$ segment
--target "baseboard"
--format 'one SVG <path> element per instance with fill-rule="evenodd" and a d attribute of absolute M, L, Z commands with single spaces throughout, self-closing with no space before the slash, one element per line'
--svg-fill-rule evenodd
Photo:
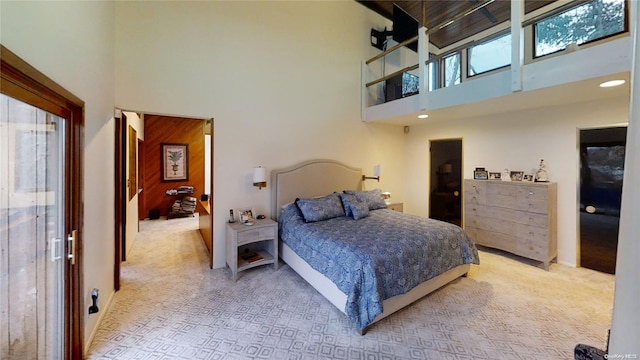
<path fill-rule="evenodd" d="M 98 318 L 94 327 L 88 337 L 85 337 L 85 342 L 83 352 L 83 357 L 87 356 L 91 345 L 97 333 L 97 331 L 106 314 L 109 310 L 111 305 L 112 305 L 115 294 L 115 290 L 112 290 L 105 304 L 100 306 L 100 310 L 98 313 Z"/>

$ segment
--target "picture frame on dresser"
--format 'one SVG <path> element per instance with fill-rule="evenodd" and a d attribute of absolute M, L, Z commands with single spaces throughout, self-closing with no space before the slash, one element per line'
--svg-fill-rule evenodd
<path fill-rule="evenodd" d="M 489 180 L 501 180 L 501 173 L 499 172 L 489 172 Z"/>
<path fill-rule="evenodd" d="M 251 223 L 255 220 L 255 212 L 253 208 L 238 208 L 240 209 L 236 209 L 236 211 L 238 218 L 238 222 L 246 224 Z"/>
<path fill-rule="evenodd" d="M 474 179 L 477 180 L 486 180 L 490 177 L 488 177 L 488 172 L 485 170 L 474 170 Z"/>
<path fill-rule="evenodd" d="M 522 171 L 511 171 L 510 174 L 511 181 L 521 181 L 523 180 L 524 172 Z"/>

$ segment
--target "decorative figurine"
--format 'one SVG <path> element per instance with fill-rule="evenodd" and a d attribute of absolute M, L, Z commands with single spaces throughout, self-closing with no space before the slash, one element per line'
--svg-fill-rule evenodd
<path fill-rule="evenodd" d="M 541 159 L 539 166 L 539 168 L 536 173 L 535 176 L 535 182 L 547 182 L 549 181 L 549 177 L 547 169 L 543 159 Z"/>
<path fill-rule="evenodd" d="M 502 181 L 511 181 L 510 174 L 510 172 L 508 168 L 505 168 L 502 173 L 501 178 Z"/>

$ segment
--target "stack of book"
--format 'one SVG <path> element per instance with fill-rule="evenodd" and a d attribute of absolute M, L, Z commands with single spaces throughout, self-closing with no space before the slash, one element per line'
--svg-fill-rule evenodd
<path fill-rule="evenodd" d="M 263 257 L 259 254 L 255 252 L 247 251 L 244 252 L 244 253 L 240 255 L 240 258 L 250 263 L 258 261 L 263 259 Z"/>

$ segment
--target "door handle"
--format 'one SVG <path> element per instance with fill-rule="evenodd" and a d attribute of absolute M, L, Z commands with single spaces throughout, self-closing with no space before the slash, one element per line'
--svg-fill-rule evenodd
<path fill-rule="evenodd" d="M 60 238 L 54 238 L 49 241 L 49 247 L 50 261 L 52 262 L 56 262 L 56 261 L 61 259 L 62 257 L 63 256 L 58 256 L 59 245 L 62 239 Z"/>
<path fill-rule="evenodd" d="M 67 259 L 71 260 L 71 265 L 75 265 L 76 261 L 76 246 L 77 230 L 72 230 L 71 234 L 69 234 L 67 238 L 68 244 L 69 250 L 68 248 Z"/>

